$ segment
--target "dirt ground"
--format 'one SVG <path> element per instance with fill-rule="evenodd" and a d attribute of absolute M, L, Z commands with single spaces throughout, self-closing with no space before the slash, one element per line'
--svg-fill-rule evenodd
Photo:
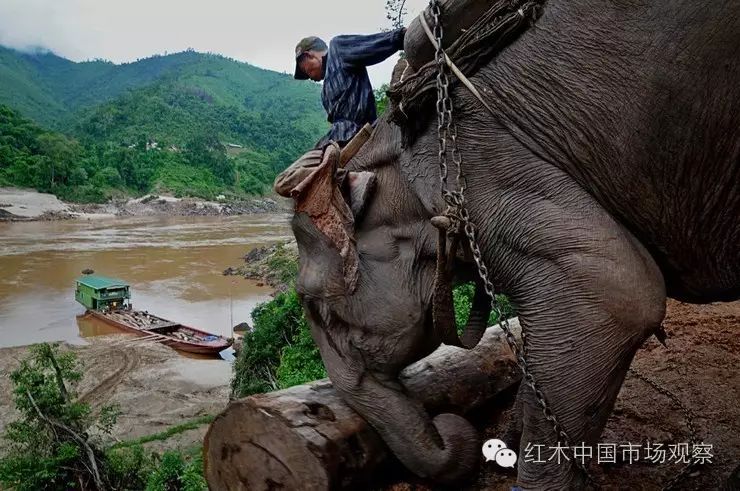
<path fill-rule="evenodd" d="M 691 305 L 670 301 L 664 326 L 669 337 L 666 349 L 652 337 L 638 353 L 633 367 L 671 391 L 692 411 L 699 441 L 712 445 L 713 462 L 702 467 L 677 484 L 677 489 L 692 490 L 740 489 L 740 478 L 727 488 L 728 477 L 740 466 L 740 322 L 740 302 L 704 305 Z M 675 444 L 690 441 L 683 411 L 669 399 L 633 375 L 628 376 L 600 442 L 623 444 L 644 444 L 648 441 Z M 680 470 L 681 465 L 640 462 L 628 463 L 622 462 L 615 465 L 599 465 L 592 463 L 591 472 L 604 490 L 658 490 Z M 481 462 L 479 474 L 473 482 L 459 489 L 474 490 L 482 489 L 509 490 L 515 485 L 515 473 L 504 474 L 496 464 Z M 503 417 L 493 416 L 478 422 L 478 426 L 484 429 L 484 438 L 494 438 L 501 435 L 508 423 L 505 411 Z M 395 491 L 420 491 L 434 488 L 413 479 L 404 479 L 387 489 Z"/>
<path fill-rule="evenodd" d="M 231 364 L 222 360 L 187 358 L 167 347 L 154 343 L 140 344 L 133 335 L 122 334 L 89 338 L 90 344 L 85 346 L 64 346 L 78 353 L 78 359 L 84 363 L 83 379 L 77 388 L 78 396 L 95 409 L 107 404 L 118 404 L 121 412 L 112 436 L 114 440 L 129 440 L 160 432 L 170 427 L 190 421 L 200 416 L 219 413 L 228 402 Z M 12 401 L 12 388 L 9 375 L 26 355 L 27 347 L 0 349 L 0 434 L 6 424 L 17 416 Z M 200 444 L 207 428 L 205 424 L 200 428 L 186 432 L 165 444 L 168 448 L 187 447 Z"/>

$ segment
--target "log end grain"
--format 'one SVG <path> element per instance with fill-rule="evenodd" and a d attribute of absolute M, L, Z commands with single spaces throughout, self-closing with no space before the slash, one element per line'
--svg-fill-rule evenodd
<path fill-rule="evenodd" d="M 327 379 L 280 391 L 254 395 L 231 403 L 211 425 L 204 441 L 205 476 L 212 490 L 266 490 L 284 489 L 317 490 L 366 488 L 393 460 L 387 448 L 376 432 L 344 402 Z M 500 328 L 489 328 L 476 348 L 470 351 L 448 346 L 441 347 L 430 356 L 406 368 L 399 378 L 409 395 L 422 402 L 431 414 L 447 411 L 463 414 L 480 406 L 518 383 L 521 376 Z M 510 323 L 515 336 L 521 335 L 518 322 L 514 319 Z"/>
<path fill-rule="evenodd" d="M 388 456 L 382 440 L 369 428 L 366 422 L 344 404 L 326 380 L 314 383 L 268 394 L 255 395 L 232 403 L 211 425 L 204 441 L 204 461 L 206 478 L 211 489 L 244 489 L 255 490 L 296 489 L 319 490 L 351 487 L 369 479 L 371 474 Z"/>

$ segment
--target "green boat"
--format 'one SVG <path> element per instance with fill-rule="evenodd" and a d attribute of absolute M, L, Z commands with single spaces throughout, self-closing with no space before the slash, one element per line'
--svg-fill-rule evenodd
<path fill-rule="evenodd" d="M 89 310 L 95 310 L 99 311 L 125 309 L 130 308 L 130 285 L 123 281 L 118 279 L 95 275 L 86 275 L 76 280 L 75 299 Z"/>
<path fill-rule="evenodd" d="M 87 308 L 86 314 L 120 329 L 142 336 L 147 340 L 157 342 L 179 350 L 197 354 L 216 355 L 231 345 L 233 340 L 175 322 L 144 312 L 133 309 L 130 300 L 131 296 L 129 284 L 121 280 L 95 275 L 84 275 L 76 280 L 75 300 Z"/>

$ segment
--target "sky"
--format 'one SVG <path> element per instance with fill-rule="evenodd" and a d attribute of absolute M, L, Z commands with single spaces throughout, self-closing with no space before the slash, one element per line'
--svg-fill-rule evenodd
<path fill-rule="evenodd" d="M 14 0 L 0 0 L 0 44 L 18 49 L 44 48 L 71 60 L 80 61 L 99 58 L 121 63 L 160 54 L 177 52 L 190 48 L 203 52 L 213 52 L 268 69 L 292 74 L 294 69 L 293 53 L 297 41 L 304 36 L 316 35 L 328 41 L 338 34 L 369 34 L 391 26 L 385 11 L 386 0 L 260 0 Z M 371 80 L 376 88 L 389 80 L 397 55 L 385 62 L 369 69 Z M 407 0 L 406 26 L 427 4 L 429 0 Z"/>

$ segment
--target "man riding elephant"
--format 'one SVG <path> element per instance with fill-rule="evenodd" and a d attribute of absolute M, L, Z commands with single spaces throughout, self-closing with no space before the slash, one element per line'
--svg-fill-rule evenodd
<path fill-rule="evenodd" d="M 306 37 L 297 44 L 295 52 L 296 65 L 294 77 L 299 80 L 323 81 L 322 102 L 332 127 L 317 143 L 314 148 L 301 157 L 277 177 L 274 184 L 275 191 L 282 196 L 291 197 L 291 191 L 321 163 L 325 151 L 333 141 L 341 148 L 351 140 L 365 124 L 373 124 L 377 118 L 375 98 L 366 67 L 382 62 L 403 48 L 405 27 L 392 31 L 369 35 L 346 35 L 334 37 L 328 47 L 324 41 L 317 37 Z"/>
<path fill-rule="evenodd" d="M 547 401 L 546 412 L 530 384 L 521 384 L 518 396 L 522 427 L 520 442 L 505 442 L 523 456 L 528 445 L 557 446 L 566 433 L 571 443 L 596 446 L 637 348 L 661 327 L 667 296 L 690 302 L 728 301 L 740 297 L 740 42 L 740 3 L 675 0 L 660 2 L 595 2 L 591 0 L 551 0 L 544 2 L 493 2 L 504 11 L 491 16 L 492 22 L 518 22 L 524 31 L 469 77 L 471 87 L 451 85 L 456 134 L 466 184 L 464 201 L 490 282 L 515 304 L 522 328 L 528 372 Z M 291 221 L 301 257 L 297 288 L 333 386 L 377 431 L 397 457 L 416 474 L 445 483 L 469 475 L 481 459 L 476 431 L 463 417 L 451 414 L 429 415 L 420 402 L 410 399 L 397 377 L 401 369 L 429 353 L 441 342 L 432 320 L 438 233 L 430 220 L 446 212 L 440 183 L 438 113 L 433 103 L 414 108 L 407 93 L 389 116 L 380 119 L 370 140 L 347 166 L 347 171 L 375 174 L 374 193 L 337 193 L 353 211 L 350 246 L 342 251 L 327 237 L 335 222 L 320 230 L 311 215 L 298 210 Z M 587 475 L 571 462 L 518 460 L 518 485 L 528 489 L 566 489 L 584 487 Z M 452 257 L 457 278 L 475 278 L 480 269 L 469 253 Z M 535 28 L 528 28 L 527 9 L 536 3 L 545 5 Z M 345 272 L 348 256 L 357 267 L 356 283 L 348 290 Z M 433 77 L 419 85 L 435 87 Z M 554 431 L 553 416 L 563 433 Z"/>

